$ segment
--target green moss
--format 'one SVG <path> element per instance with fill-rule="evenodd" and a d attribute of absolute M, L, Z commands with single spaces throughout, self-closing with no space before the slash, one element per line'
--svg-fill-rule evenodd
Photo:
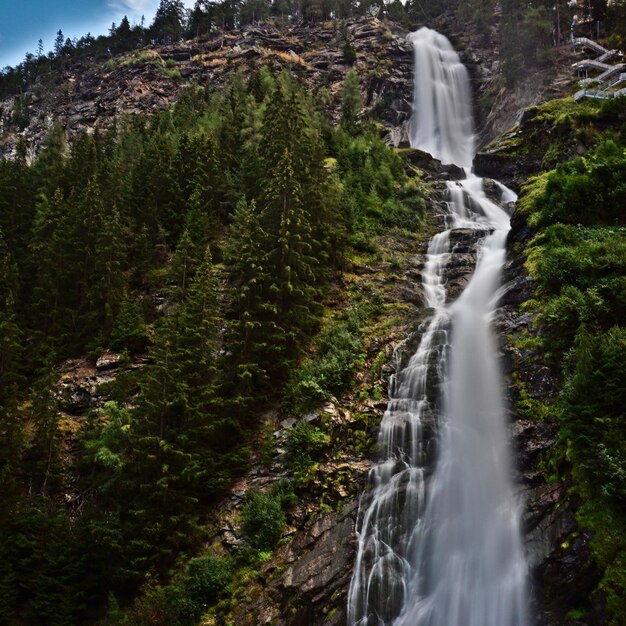
<path fill-rule="evenodd" d="M 545 192 L 548 181 L 548 173 L 544 173 L 537 176 L 531 177 L 528 180 L 522 187 L 516 206 L 516 211 L 526 216 L 531 216 L 536 207 L 538 199 L 542 197 Z"/>
<path fill-rule="evenodd" d="M 163 74 L 169 78 L 172 79 L 177 80 L 182 78 L 180 71 L 176 68 L 168 69 L 170 68 L 163 68 Z"/>
<path fill-rule="evenodd" d="M 380 376 L 382 371 L 382 367 L 387 363 L 388 359 L 387 355 L 384 349 L 379 351 L 379 352 L 374 359 L 370 367 L 370 374 L 375 378 Z"/>
<path fill-rule="evenodd" d="M 513 381 L 520 398 L 516 401 L 515 408 L 518 415 L 527 419 L 536 420 L 545 420 L 551 413 L 551 403 L 534 398 L 530 396 L 526 387 L 518 375 L 514 373 Z"/>
<path fill-rule="evenodd" d="M 325 621 L 330 621 L 338 611 L 337 607 L 336 607 L 334 608 L 333 608 L 329 611 L 328 612 L 325 618 Z"/>
<path fill-rule="evenodd" d="M 520 152 L 517 149 L 525 145 L 524 138 L 519 129 L 519 125 L 515 125 L 503 135 L 493 140 L 485 149 L 488 152 L 498 150 L 496 151 L 513 152 Z"/>
<path fill-rule="evenodd" d="M 562 123 L 568 119 L 578 122 L 584 122 L 596 116 L 601 107 L 600 101 L 590 99 L 586 99 L 581 102 L 576 103 L 572 97 L 568 96 L 563 98 L 551 100 L 537 107 L 533 107 L 527 110 L 526 115 L 528 122 L 533 123 L 549 122 L 552 125 Z"/>

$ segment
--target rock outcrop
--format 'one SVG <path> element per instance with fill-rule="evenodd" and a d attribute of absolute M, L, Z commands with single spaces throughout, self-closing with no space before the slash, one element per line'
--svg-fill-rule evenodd
<path fill-rule="evenodd" d="M 68 66 L 52 85 L 42 81 L 33 83 L 21 97 L 20 120 L 14 117 L 14 97 L 0 103 L 0 157 L 14 154 L 20 137 L 25 140 L 30 158 L 35 156 L 53 124 L 61 124 L 69 141 L 79 132 L 108 128 L 123 115 L 151 114 L 167 108 L 191 85 L 218 87 L 239 70 L 247 77 L 262 64 L 275 71 L 286 69 L 304 80 L 315 92 L 325 88 L 329 95 L 328 109 L 332 119 L 338 120 L 340 113 L 340 95 L 345 74 L 353 66 L 360 78 L 365 112 L 370 112 L 383 123 L 386 140 L 393 146 L 407 145 L 406 123 L 411 115 L 413 60 L 411 45 L 405 39 L 406 31 L 392 23 L 368 17 L 343 23 L 334 22 L 277 27 L 271 24 L 249 26 L 241 30 L 214 33 L 210 37 L 141 49 L 113 57 L 80 61 Z M 504 87 L 496 33 L 497 15 L 492 30 L 484 33 L 472 25 L 461 24 L 452 13 L 446 13 L 432 25 L 450 38 L 470 72 L 475 94 L 478 146 L 484 146 L 519 122 L 525 108 L 565 93 L 572 83 L 569 47 L 561 48 L 556 61 L 509 87 Z M 345 57 L 346 45 L 354 51 L 354 60 Z"/>
<path fill-rule="evenodd" d="M 90 410 L 102 408 L 107 401 L 111 399 L 106 387 L 118 377 L 121 368 L 128 372 L 142 368 L 148 361 L 147 355 L 135 355 L 129 363 L 123 363 L 122 355 L 105 350 L 98 358 L 95 363 L 87 358 L 75 359 L 69 359 L 58 366 L 59 377 L 55 386 L 57 400 L 62 413 L 75 417 L 84 417 Z"/>

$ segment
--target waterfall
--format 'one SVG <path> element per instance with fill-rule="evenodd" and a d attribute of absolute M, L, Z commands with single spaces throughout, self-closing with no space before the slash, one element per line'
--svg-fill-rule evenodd
<path fill-rule="evenodd" d="M 473 118 L 470 86 L 467 71 L 447 38 L 431 29 L 424 27 L 408 36 L 408 40 L 413 44 L 415 68 L 413 99 L 413 112 L 409 125 L 409 135 L 411 146 L 429 153 L 444 164 L 455 164 L 466 169 L 471 167 L 474 153 Z"/>
<path fill-rule="evenodd" d="M 418 347 L 404 368 L 398 353 L 396 373 L 389 381 L 389 402 L 380 427 L 378 447 L 381 459 L 370 469 L 369 489 L 362 497 L 357 522 L 358 550 L 348 596 L 348 625 L 357 626 L 527 626 L 527 572 L 520 527 L 520 511 L 515 494 L 496 349 L 490 323 L 495 310 L 509 224 L 509 215 L 483 192 L 483 180 L 470 174 L 465 180 L 448 184 L 446 229 L 431 239 L 422 276 L 425 305 L 433 310 L 431 319 L 423 325 Z M 427 27 L 409 35 L 415 50 L 414 111 L 410 126 L 411 145 L 429 152 L 443 162 L 470 168 L 474 147 L 469 81 L 464 67 L 446 38 Z M 450 303 L 446 289 L 446 268 L 455 252 L 453 243 L 459 235 L 470 236 L 477 242 L 477 264 L 468 284 L 456 301 Z M 502 205 L 515 199 L 513 192 L 497 182 Z"/>

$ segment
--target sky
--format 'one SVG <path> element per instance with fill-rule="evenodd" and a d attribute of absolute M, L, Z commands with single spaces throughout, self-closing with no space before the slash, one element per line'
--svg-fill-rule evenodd
<path fill-rule="evenodd" d="M 113 22 L 119 24 L 123 16 L 127 15 L 131 24 L 140 22 L 143 14 L 147 25 L 151 23 L 160 0 L 0 0 L 0 69 L 8 65 L 12 66 L 21 62 L 27 52 L 37 53 L 38 41 L 41 37 L 46 53 L 52 49 L 57 31 L 61 29 L 65 38 L 81 37 L 89 32 L 95 36 L 107 33 Z M 185 6 L 192 7 L 195 0 L 184 0 Z"/>

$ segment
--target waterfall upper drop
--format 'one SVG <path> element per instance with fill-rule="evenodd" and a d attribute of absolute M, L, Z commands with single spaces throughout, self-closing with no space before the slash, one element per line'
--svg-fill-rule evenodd
<path fill-rule="evenodd" d="M 424 27 L 407 36 L 414 49 L 415 68 L 413 100 L 413 110 L 409 125 L 409 138 L 411 147 L 427 152 L 444 164 L 454 164 L 464 168 L 471 168 L 474 152 L 474 144 L 472 104 L 469 76 L 458 55 L 446 37 L 431 29 Z"/>
<path fill-rule="evenodd" d="M 520 509 L 515 494 L 496 347 L 491 327 L 504 260 L 509 218 L 502 206 L 515 199 L 515 194 L 499 183 L 500 204 L 486 197 L 482 180 L 471 175 L 465 181 L 449 182 L 445 229 L 430 240 L 422 277 L 425 306 L 434 310 L 431 318 L 422 325 L 419 345 L 407 364 L 398 353 L 395 373 L 389 381 L 389 402 L 379 432 L 380 458 L 369 473 L 370 490 L 362 497 L 357 523 L 358 551 L 348 596 L 348 625 L 358 626 L 528 626 L 527 570 L 520 527 Z M 411 144 L 444 162 L 469 168 L 474 154 L 469 82 L 465 69 L 446 38 L 426 27 L 409 36 L 415 47 L 414 113 L 411 122 Z M 474 242 L 478 254 L 475 270 L 461 296 L 450 304 L 446 286 L 446 268 L 451 265 L 460 236 L 465 250 Z"/>

